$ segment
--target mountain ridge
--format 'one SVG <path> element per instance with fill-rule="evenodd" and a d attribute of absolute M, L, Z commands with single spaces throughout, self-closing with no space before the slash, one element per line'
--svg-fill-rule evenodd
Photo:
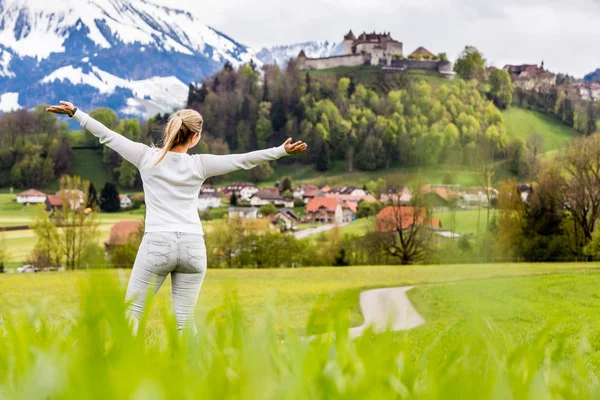
<path fill-rule="evenodd" d="M 119 114 L 145 117 L 186 105 L 188 85 L 219 70 L 226 61 L 237 67 L 251 61 L 260 64 L 253 51 L 225 34 L 202 23 L 189 12 L 154 4 L 145 0 L 131 4 L 123 0 L 88 0 L 81 2 L 62 0 L 62 7 L 34 0 L 0 0 L 0 85 L 3 89 L 0 104 L 0 111 L 8 111 L 16 106 L 32 107 L 40 103 L 56 101 L 60 98 L 70 98 L 87 108 L 106 106 L 117 110 Z M 37 45 L 43 39 L 44 46 Z"/>

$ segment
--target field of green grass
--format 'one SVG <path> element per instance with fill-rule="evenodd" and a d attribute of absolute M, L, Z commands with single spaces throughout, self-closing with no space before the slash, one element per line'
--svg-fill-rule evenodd
<path fill-rule="evenodd" d="M 475 234 L 485 230 L 486 225 L 487 209 L 482 208 L 481 211 L 477 210 L 459 210 L 454 213 L 454 227 L 452 224 L 452 213 L 448 212 L 437 212 L 433 214 L 433 217 L 440 218 L 443 229 L 450 229 L 456 233 L 463 235 Z M 490 220 L 493 218 L 494 210 L 490 210 Z"/>
<path fill-rule="evenodd" d="M 495 398 L 528 399 L 596 399 L 600 393 L 600 354 L 597 312 L 600 302 L 596 289 L 600 283 L 600 269 L 597 264 L 515 264 L 287 269 L 265 270 L 209 270 L 197 307 L 198 337 L 185 334 L 180 341 L 172 327 L 174 322 L 169 310 L 169 282 L 155 297 L 143 335 L 132 337 L 123 315 L 123 288 L 127 280 L 127 271 L 108 271 L 0 276 L 0 289 L 5 300 L 0 303 L 2 341 L 0 345 L 0 397 L 14 399 L 47 398 L 83 398 L 92 393 L 99 398 L 235 398 L 246 399 L 325 398 L 329 399 L 366 398 L 480 399 Z M 346 336 L 347 328 L 363 322 L 358 307 L 359 292 L 368 288 L 421 285 L 407 293 L 426 323 L 408 332 L 369 334 L 353 341 Z M 324 335 L 310 341 L 299 339 L 298 335 L 333 331 L 336 336 Z"/>
<path fill-rule="evenodd" d="M 526 142 L 532 133 L 540 133 L 544 139 L 544 145 L 542 151 L 546 152 L 558 149 L 567 145 L 572 138 L 578 136 L 577 132 L 572 128 L 564 124 L 557 118 L 537 112 L 516 107 L 511 107 L 503 112 L 506 131 L 508 136 L 521 139 Z"/>

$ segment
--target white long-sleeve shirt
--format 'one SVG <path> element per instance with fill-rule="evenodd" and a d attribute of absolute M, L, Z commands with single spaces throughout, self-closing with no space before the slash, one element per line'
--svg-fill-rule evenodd
<path fill-rule="evenodd" d="M 209 177 L 225 174 L 241 169 L 250 169 L 263 162 L 278 159 L 288 154 L 283 146 L 243 154 L 225 155 L 190 155 L 186 153 L 168 152 L 163 160 L 156 167 L 154 164 L 160 155 L 160 150 L 133 141 L 109 129 L 80 110 L 72 117 L 99 139 L 101 143 L 112 149 L 139 169 L 142 178 L 146 205 L 146 232 L 177 232 L 203 234 L 203 231 L 197 208 L 197 200 L 202 183 Z"/>

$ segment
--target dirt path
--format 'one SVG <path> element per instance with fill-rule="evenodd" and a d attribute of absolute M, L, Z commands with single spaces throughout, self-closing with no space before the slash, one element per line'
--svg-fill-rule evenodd
<path fill-rule="evenodd" d="M 419 326 L 425 323 L 424 319 L 416 310 L 406 294 L 406 293 L 414 287 L 385 288 L 369 290 L 365 291 L 360 294 L 360 306 L 364 319 L 364 323 L 362 326 L 351 328 L 349 333 L 353 337 L 360 336 L 367 327 L 372 326 L 375 332 L 380 332 L 388 328 L 394 331 L 408 330 Z"/>

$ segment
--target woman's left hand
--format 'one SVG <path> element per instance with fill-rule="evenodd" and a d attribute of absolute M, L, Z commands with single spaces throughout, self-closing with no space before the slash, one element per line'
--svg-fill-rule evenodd
<path fill-rule="evenodd" d="M 58 114 L 66 114 L 70 116 L 72 116 L 75 111 L 75 107 L 72 103 L 64 101 L 60 101 L 60 105 L 52 106 L 46 108 L 46 111 Z"/>
<path fill-rule="evenodd" d="M 297 141 L 297 142 L 292 144 L 292 138 L 288 138 L 284 144 L 285 149 L 288 154 L 297 154 L 303 152 L 307 149 L 307 145 L 301 141 Z"/>

